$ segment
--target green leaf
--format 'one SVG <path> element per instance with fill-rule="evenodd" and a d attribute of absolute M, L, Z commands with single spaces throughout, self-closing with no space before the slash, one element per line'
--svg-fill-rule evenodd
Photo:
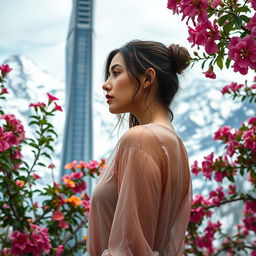
<path fill-rule="evenodd" d="M 218 66 L 222 71 L 223 67 L 223 57 L 220 55 L 219 54 L 216 60 Z"/>
<path fill-rule="evenodd" d="M 251 11 L 248 6 L 243 6 L 238 8 L 234 11 L 237 13 L 246 12 L 251 12 Z"/>
<path fill-rule="evenodd" d="M 45 152 L 40 155 L 43 155 L 49 159 L 51 160 L 51 156 L 47 153 Z"/>
<path fill-rule="evenodd" d="M 217 23 L 220 25 L 218 26 L 222 26 L 224 23 L 225 22 L 231 18 L 232 16 L 229 14 L 227 14 L 222 16 L 218 19 Z"/>
<path fill-rule="evenodd" d="M 227 58 L 225 64 L 227 69 L 230 67 L 231 59 Z"/>
<path fill-rule="evenodd" d="M 29 146 L 30 144 L 30 146 L 35 148 L 38 149 L 39 147 L 37 144 L 33 143 L 28 143 Z"/>
<path fill-rule="evenodd" d="M 46 167 L 46 165 L 44 163 L 40 162 L 38 162 L 37 165 L 41 166 Z"/>
<path fill-rule="evenodd" d="M 251 20 L 250 19 L 249 17 L 245 15 L 241 15 L 240 18 L 247 23 Z"/>
<path fill-rule="evenodd" d="M 229 32 L 233 29 L 234 23 L 234 21 L 230 21 L 230 22 L 226 24 L 223 26 L 223 30 L 226 35 L 229 35 Z"/>
<path fill-rule="evenodd" d="M 36 121 L 31 121 L 29 124 L 29 126 L 33 124 L 38 125 L 40 124 Z"/>
<path fill-rule="evenodd" d="M 242 24 L 242 19 L 238 16 L 239 17 L 235 17 L 234 20 L 236 27 L 236 28 L 240 28 Z"/>

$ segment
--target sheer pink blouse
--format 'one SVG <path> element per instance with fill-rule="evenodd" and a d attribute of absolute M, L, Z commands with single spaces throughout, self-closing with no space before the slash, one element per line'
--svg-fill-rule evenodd
<path fill-rule="evenodd" d="M 92 194 L 87 242 L 87 248 L 90 256 L 171 256 L 182 255 L 184 244 L 185 233 L 188 223 L 191 205 L 191 181 L 187 153 L 181 140 L 174 131 L 162 125 L 150 123 L 145 125 L 139 125 L 131 128 L 122 136 L 108 159 Z"/>

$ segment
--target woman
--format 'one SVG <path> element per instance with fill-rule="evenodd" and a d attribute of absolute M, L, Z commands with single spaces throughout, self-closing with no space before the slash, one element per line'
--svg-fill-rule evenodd
<path fill-rule="evenodd" d="M 186 149 L 171 124 L 173 115 L 169 107 L 179 87 L 177 74 L 181 74 L 184 69 L 189 65 L 190 56 L 186 49 L 177 45 L 172 45 L 168 48 L 161 43 L 149 41 L 131 41 L 121 48 L 111 52 L 106 62 L 106 80 L 103 86 L 109 106 L 109 111 L 114 114 L 130 113 L 129 129 L 120 139 L 108 160 L 107 164 L 100 177 L 92 196 L 88 231 L 87 248 L 90 256 L 149 256 L 154 255 L 167 256 L 182 255 L 184 244 L 184 238 L 189 218 L 191 202 L 191 182 Z"/>

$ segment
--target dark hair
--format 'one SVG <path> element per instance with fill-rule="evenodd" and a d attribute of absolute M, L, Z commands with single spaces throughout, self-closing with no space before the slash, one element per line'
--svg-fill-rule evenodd
<path fill-rule="evenodd" d="M 129 77 L 137 83 L 137 87 L 133 94 L 132 100 L 134 101 L 134 99 L 140 87 L 139 75 L 144 74 L 148 68 L 152 68 L 156 71 L 157 87 L 158 85 L 157 94 L 158 99 L 168 111 L 171 121 L 173 118 L 173 114 L 169 106 L 179 88 L 179 82 L 177 74 L 181 74 L 184 69 L 189 66 L 190 56 L 186 48 L 173 44 L 168 47 L 159 42 L 134 40 L 126 44 L 121 48 L 113 50 L 109 55 L 106 62 L 105 71 L 105 79 L 107 80 L 109 73 L 109 67 L 113 58 L 117 53 L 121 53 L 124 59 Z M 139 123 L 135 116 L 130 112 L 129 121 L 129 126 L 130 128 L 139 124 Z M 122 119 L 124 114 L 117 114 L 119 121 Z M 146 97 L 149 95 L 151 87 L 150 85 Z"/>

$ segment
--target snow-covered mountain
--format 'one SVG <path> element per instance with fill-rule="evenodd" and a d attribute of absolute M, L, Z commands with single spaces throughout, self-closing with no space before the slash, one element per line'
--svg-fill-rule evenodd
<path fill-rule="evenodd" d="M 48 99 L 47 92 L 57 97 L 59 100 L 58 104 L 62 106 L 64 105 L 64 81 L 59 81 L 52 75 L 43 71 L 31 60 L 25 57 L 26 56 L 13 55 L 3 62 L 9 65 L 13 70 L 8 76 L 6 87 L 8 88 L 9 94 L 6 95 L 7 102 L 0 101 L 0 104 L 3 105 L 3 109 L 6 114 L 13 114 L 21 121 L 25 128 L 26 133 L 26 137 L 31 138 L 35 137 L 35 131 L 27 125 L 30 121 L 29 116 L 34 114 L 34 109 L 29 107 L 30 103 L 44 102 L 47 103 Z M 56 112 L 56 114 L 52 121 L 59 136 L 54 144 L 55 151 L 52 155 L 52 162 L 58 167 L 60 163 L 62 145 L 61 145 L 63 134 L 64 119 L 65 115 L 61 112 Z M 27 161 L 32 161 L 32 155 L 28 147 L 23 147 L 22 153 Z M 38 174 L 43 177 L 44 182 L 47 182 L 49 175 L 48 170 L 43 170 Z"/>

